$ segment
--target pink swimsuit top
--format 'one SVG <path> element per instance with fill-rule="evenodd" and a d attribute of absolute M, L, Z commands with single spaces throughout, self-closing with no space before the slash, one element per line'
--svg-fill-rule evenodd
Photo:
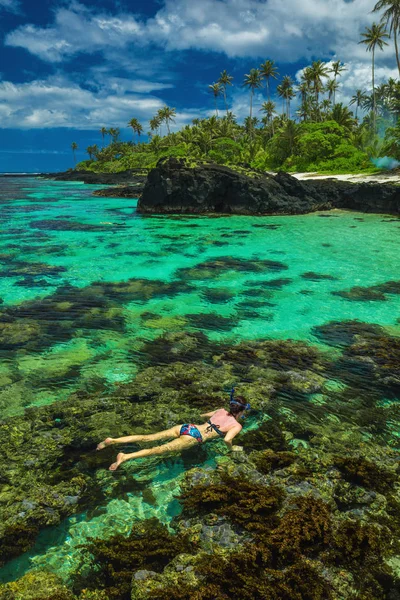
<path fill-rule="evenodd" d="M 219 426 L 220 431 L 224 433 L 228 432 L 231 428 L 239 426 L 242 430 L 242 425 L 238 423 L 238 421 L 224 409 L 220 409 L 214 413 L 210 420 L 213 425 Z"/>

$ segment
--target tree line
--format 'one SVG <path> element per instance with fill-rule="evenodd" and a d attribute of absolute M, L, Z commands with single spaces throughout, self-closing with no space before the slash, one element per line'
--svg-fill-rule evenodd
<path fill-rule="evenodd" d="M 101 127 L 102 149 L 95 145 L 86 148 L 90 160 L 96 159 L 103 163 L 120 158 L 126 153 L 150 151 L 158 154 L 164 149 L 184 143 L 190 152 L 195 144 L 200 150 L 200 154 L 207 156 L 218 139 L 229 139 L 236 143 L 248 144 L 250 160 L 259 147 L 273 146 L 272 141 L 277 134 L 291 139 L 290 148 L 294 148 L 299 124 L 315 124 L 333 121 L 348 131 L 350 142 L 359 150 L 372 154 L 379 152 L 379 136 L 375 136 L 379 129 L 387 130 L 392 145 L 397 153 L 396 140 L 400 107 L 400 84 L 398 80 L 390 79 L 380 86 L 375 86 L 375 64 L 377 51 L 383 51 L 388 44 L 387 39 L 393 36 L 397 66 L 400 74 L 398 39 L 400 24 L 400 0 L 378 0 L 373 12 L 382 12 L 380 23 L 374 23 L 363 31 L 359 43 L 365 45 L 367 52 L 371 52 L 371 92 L 357 88 L 347 107 L 336 101 L 336 95 L 340 87 L 340 77 L 347 67 L 339 60 L 329 63 L 318 60 L 303 69 L 298 85 L 286 74 L 276 87 L 276 94 L 282 103 L 279 112 L 276 103 L 271 100 L 271 83 L 279 78 L 278 68 L 274 60 L 268 59 L 245 75 L 241 86 L 249 91 L 249 115 L 240 127 L 229 107 L 229 90 L 235 80 L 226 70 L 222 71 L 217 81 L 207 86 L 214 97 L 215 116 L 207 119 L 197 119 L 177 133 L 171 133 L 170 125 L 175 122 L 176 109 L 164 105 L 149 121 L 148 144 L 140 143 L 144 128 L 138 119 L 132 118 L 128 124 L 134 133 L 136 143 L 119 143 L 120 129 Z M 258 89 L 266 91 L 266 99 L 254 116 L 254 95 Z M 301 101 L 295 115 L 291 115 L 291 103 L 297 95 Z M 224 115 L 220 119 L 220 102 L 222 98 Z M 365 112 L 362 122 L 358 119 L 360 109 Z M 78 145 L 74 142 L 71 146 L 75 156 Z M 105 137 L 109 136 L 109 145 L 105 147 Z M 355 107 L 355 114 L 350 107 Z"/>

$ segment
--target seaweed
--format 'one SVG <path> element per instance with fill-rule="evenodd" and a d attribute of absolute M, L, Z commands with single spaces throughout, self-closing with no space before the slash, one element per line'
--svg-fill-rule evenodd
<path fill-rule="evenodd" d="M 257 534 L 269 532 L 277 522 L 276 512 L 280 509 L 285 494 L 282 489 L 276 486 L 267 486 L 244 480 L 238 480 L 224 475 L 221 484 L 197 485 L 188 491 L 182 493 L 180 500 L 183 506 L 184 514 L 202 514 L 211 512 L 225 516 L 245 530 Z"/>
<path fill-rule="evenodd" d="M 247 452 L 265 450 L 268 448 L 275 452 L 280 452 L 288 450 L 288 444 L 282 430 L 276 422 L 275 420 L 267 420 L 257 429 L 246 432 L 241 436 L 241 441 Z"/>
<path fill-rule="evenodd" d="M 373 490 L 383 493 L 391 491 L 395 483 L 399 479 L 396 473 L 383 469 L 376 464 L 362 457 L 351 457 L 333 456 L 333 465 L 338 468 L 346 481 Z"/>
<path fill-rule="evenodd" d="M 147 597 L 153 600 L 190 600 L 194 598 L 200 600 L 330 600 L 332 596 L 327 584 L 310 564 L 304 561 L 300 561 L 282 571 L 271 568 L 268 563 L 269 556 L 267 551 L 253 545 L 245 547 L 242 551 L 231 554 L 227 559 L 221 556 L 205 557 L 195 569 L 200 581 L 195 585 L 186 583 L 153 589 Z"/>
<path fill-rule="evenodd" d="M 129 536 L 117 535 L 106 540 L 102 539 L 92 539 L 81 548 L 93 557 L 92 568 L 87 576 L 75 576 L 74 591 L 79 592 L 83 589 L 105 589 L 109 600 L 131 600 L 131 582 L 133 573 L 140 569 L 149 569 L 156 572 L 161 572 L 170 561 L 176 556 L 183 553 L 196 550 L 196 542 L 192 540 L 183 532 L 178 535 L 174 535 L 169 532 L 167 527 L 154 518 L 139 523 L 134 526 Z"/>
<path fill-rule="evenodd" d="M 236 293 L 228 288 L 208 288 L 200 291 L 207 301 L 211 303 L 223 303 L 228 301 L 235 297 Z"/>
<path fill-rule="evenodd" d="M 301 275 L 301 278 L 312 281 L 316 282 L 324 280 L 338 281 L 338 278 L 332 275 L 313 272 L 306 272 Z"/>
<path fill-rule="evenodd" d="M 199 263 L 192 267 L 182 268 L 177 270 L 176 275 L 179 279 L 194 280 L 217 279 L 228 271 L 248 273 L 262 273 L 286 270 L 290 267 L 282 262 L 263 259 L 244 259 L 232 257 L 220 257 Z M 220 237 L 232 237 L 232 234 L 224 234 Z"/>
<path fill-rule="evenodd" d="M 349 346 L 353 344 L 357 336 L 360 336 L 364 338 L 369 338 L 382 335 L 383 329 L 381 326 L 356 320 L 347 320 L 345 321 L 334 321 L 318 326 L 313 327 L 312 334 L 325 343 L 334 346 Z"/>
<path fill-rule="evenodd" d="M 282 469 L 291 465 L 295 462 L 296 458 L 295 454 L 291 452 L 275 452 L 271 450 L 266 450 L 253 459 L 258 471 L 262 473 L 267 474 L 274 470 L 278 469 Z"/>
<path fill-rule="evenodd" d="M 198 329 L 202 329 L 214 331 L 229 331 L 238 325 L 238 320 L 235 316 L 229 317 L 224 317 L 216 313 L 197 313 L 195 314 L 185 314 L 184 317 L 188 322 L 191 327 Z"/>

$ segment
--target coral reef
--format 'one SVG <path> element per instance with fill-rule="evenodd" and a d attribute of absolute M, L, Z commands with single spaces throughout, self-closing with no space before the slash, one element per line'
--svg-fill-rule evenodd
<path fill-rule="evenodd" d="M 382 403 L 382 389 L 394 391 L 398 369 L 398 340 L 377 326 L 352 321 L 331 323 L 314 331 L 323 341 L 343 349 L 325 352 L 305 343 L 288 340 L 268 340 L 232 344 L 211 342 L 204 333 L 172 331 L 129 350 L 140 368 L 134 380 L 116 385 L 113 390 L 81 391 L 56 404 L 26 409 L 25 414 L 0 421 L 0 559 L 3 563 L 32 547 L 40 531 L 78 512 L 96 513 L 113 498 L 141 494 L 150 505 L 155 501 L 149 481 L 132 476 L 129 463 L 115 476 L 106 469 L 116 448 L 95 452 L 96 443 L 107 436 L 147 433 L 182 422 L 200 420 L 200 413 L 226 404 L 232 385 L 253 404 L 239 441 L 246 452 L 223 455 L 217 441 L 195 449 L 195 458 L 187 453 L 181 459 L 186 472 L 179 501 L 183 511 L 170 522 L 170 529 L 156 520 L 134 522 L 130 535 L 92 540 L 81 548 L 83 568 L 73 572 L 71 589 L 48 574 L 48 589 L 44 573 L 32 600 L 83 600 L 195 598 L 318 600 L 378 600 L 397 597 L 399 584 L 390 561 L 399 555 L 400 511 L 398 457 L 400 412 L 395 403 Z M 89 301 L 96 310 L 109 310 L 113 295 L 137 300 L 149 293 L 162 298 L 166 284 L 131 279 L 123 284 L 100 283 L 77 291 L 70 303 L 62 304 L 57 292 L 43 303 L 59 301 L 58 312 L 64 311 L 67 321 L 82 319 L 81 304 Z M 63 360 L 49 366 L 47 381 L 62 368 L 69 374 L 91 359 L 90 347 L 73 340 L 64 345 Z M 20 374 L 38 373 L 45 366 L 26 352 L 18 356 L 19 371 L 7 367 L 0 371 L 5 390 L 22 393 Z M 14 583 L 0 586 L 0 600 L 19 600 L 29 581 L 34 586 L 34 571 Z M 39 320 L 39 302 L 29 304 L 31 322 L 39 325 L 39 338 L 47 326 Z M 361 388 L 356 364 L 366 359 L 368 390 Z M 140 313 L 143 323 L 159 321 L 151 311 Z M 13 324 L 11 311 L 4 308 L 2 325 Z M 216 468 L 199 466 L 217 453 Z M 34 335 L 22 348 L 38 343 Z M 14 311 L 27 311 L 28 305 L 23 303 Z M 57 350 L 53 347 L 44 354 L 49 358 Z"/>
<path fill-rule="evenodd" d="M 398 481 L 398 474 L 384 469 L 362 457 L 348 457 L 334 456 L 333 463 L 341 472 L 344 478 L 350 482 L 378 492 L 384 493 L 392 490 L 394 483 Z"/>
<path fill-rule="evenodd" d="M 84 548 L 93 558 L 93 564 L 96 568 L 92 570 L 89 576 L 85 577 L 75 576 L 75 591 L 86 589 L 104 589 L 109 600 L 130 600 L 132 574 L 137 571 L 149 570 L 153 572 L 161 572 L 170 561 L 180 554 L 191 551 L 196 552 L 196 544 L 183 532 L 178 535 L 172 535 L 165 526 L 161 524 L 155 519 L 151 519 L 133 527 L 129 537 L 118 535 L 106 540 L 94 539 Z"/>
<path fill-rule="evenodd" d="M 400 295 L 400 281 L 388 281 L 383 283 L 368 287 L 355 286 L 349 290 L 333 291 L 332 294 L 339 296 L 351 301 L 384 301 L 388 299 L 387 295 Z"/>
<path fill-rule="evenodd" d="M 255 259 L 245 259 L 230 257 L 220 257 L 217 259 L 209 260 L 199 263 L 192 267 L 178 269 L 175 274 L 179 279 L 186 280 L 213 280 L 222 277 L 226 272 L 230 271 L 248 273 L 257 273 L 274 272 L 287 270 L 288 266 L 283 263 L 278 261 Z"/>

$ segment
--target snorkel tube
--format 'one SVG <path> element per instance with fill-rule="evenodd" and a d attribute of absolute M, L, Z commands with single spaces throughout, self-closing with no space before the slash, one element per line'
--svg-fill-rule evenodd
<path fill-rule="evenodd" d="M 244 404 L 235 400 L 234 397 L 234 388 L 232 387 L 230 394 L 230 404 L 232 404 L 240 406 L 246 411 L 251 409 L 251 405 L 247 403 L 248 404 Z"/>

